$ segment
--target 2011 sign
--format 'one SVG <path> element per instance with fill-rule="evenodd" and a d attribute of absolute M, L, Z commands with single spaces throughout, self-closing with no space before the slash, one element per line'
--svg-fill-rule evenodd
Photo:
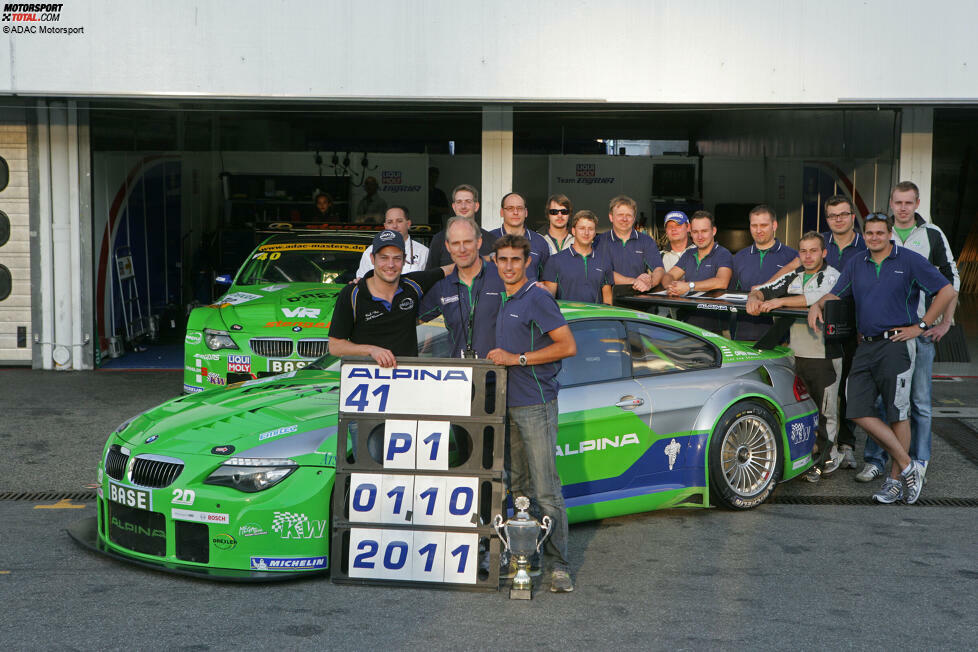
<path fill-rule="evenodd" d="M 349 577 L 356 578 L 476 584 L 478 557 L 478 534 L 354 528 L 350 532 L 350 554 Z"/>

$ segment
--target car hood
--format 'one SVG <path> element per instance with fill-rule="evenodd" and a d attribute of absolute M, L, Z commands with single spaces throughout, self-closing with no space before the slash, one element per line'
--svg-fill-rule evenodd
<path fill-rule="evenodd" d="M 138 416 L 117 434 L 136 452 L 166 455 L 227 455 L 261 457 L 295 457 L 324 451 L 323 444 L 336 433 L 339 376 L 338 372 L 310 369 L 231 385 L 227 388 L 188 395 L 171 400 Z M 233 451 L 215 453 L 215 448 L 233 446 Z"/>
<path fill-rule="evenodd" d="M 293 283 L 275 285 L 236 287 L 214 303 L 221 311 L 222 318 L 228 326 L 237 324 L 248 330 L 256 328 L 290 328 L 297 325 L 305 328 L 328 327 L 337 296 L 344 286 L 318 283 Z"/>

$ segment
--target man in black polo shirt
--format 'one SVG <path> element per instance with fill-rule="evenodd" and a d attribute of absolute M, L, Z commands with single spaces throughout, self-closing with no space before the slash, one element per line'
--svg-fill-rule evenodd
<path fill-rule="evenodd" d="M 923 484 L 923 466 L 909 457 L 911 384 L 916 353 L 915 338 L 928 331 L 956 295 L 946 278 L 921 255 L 891 242 L 892 226 L 887 216 L 876 212 L 865 219 L 864 234 L 868 252 L 849 261 L 833 289 L 810 308 L 808 320 L 811 328 L 818 330 L 825 301 L 850 296 L 854 297 L 858 327 L 862 340 L 857 348 L 846 388 L 847 414 L 887 451 L 893 461 L 890 473 L 879 492 L 872 496 L 876 502 L 887 504 L 903 499 L 908 505 L 917 501 Z M 916 310 L 920 291 L 934 298 L 921 320 Z M 875 402 L 881 395 L 889 424 L 878 417 Z"/>
<path fill-rule="evenodd" d="M 420 301 L 425 292 L 452 270 L 453 266 L 401 275 L 405 257 L 405 247 L 402 235 L 397 231 L 383 230 L 374 237 L 372 259 L 374 266 L 373 273 L 357 282 L 343 288 L 335 305 L 329 332 L 329 352 L 335 356 L 370 356 L 382 367 L 396 367 L 396 356 L 418 356 L 416 326 Z"/>

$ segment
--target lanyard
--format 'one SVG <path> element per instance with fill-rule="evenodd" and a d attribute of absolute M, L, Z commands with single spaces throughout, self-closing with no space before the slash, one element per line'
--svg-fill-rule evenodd
<path fill-rule="evenodd" d="M 466 347 L 463 352 L 463 357 L 477 357 L 472 346 L 474 333 L 474 316 L 479 297 L 479 290 L 476 290 L 474 301 L 472 291 L 479 277 L 478 274 L 472 281 L 472 286 L 467 285 L 459 277 L 459 284 L 465 286 L 468 294 L 469 302 L 469 314 L 467 320 L 462 309 L 462 301 L 460 289 L 457 287 L 458 303 L 460 315 L 462 322 L 466 324 Z M 484 265 L 480 274 L 485 270 Z"/>

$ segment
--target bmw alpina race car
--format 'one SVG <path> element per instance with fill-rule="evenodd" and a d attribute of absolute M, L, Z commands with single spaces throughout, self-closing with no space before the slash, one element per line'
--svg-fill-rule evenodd
<path fill-rule="evenodd" d="M 571 523 L 663 508 L 720 506 L 746 510 L 765 502 L 778 482 L 791 479 L 811 467 L 817 417 L 816 407 L 792 369 L 791 350 L 781 347 L 764 352 L 687 324 L 628 309 L 562 302 L 561 307 L 577 340 L 577 356 L 564 361 L 561 376 L 559 437 L 555 454 Z M 326 355 L 303 369 L 178 398 L 123 422 L 109 437 L 98 465 L 98 516 L 76 524 L 70 531 L 76 540 L 118 558 L 174 571 L 230 579 L 280 579 L 326 569 L 329 565 L 330 499 L 334 484 L 340 360 Z M 424 356 L 444 357 L 449 345 L 445 329 L 429 324 L 418 328 Z"/>
<path fill-rule="evenodd" d="M 185 343 L 184 393 L 196 393 L 210 388 L 287 372 L 303 367 L 326 353 L 328 327 L 336 297 L 344 285 L 354 279 L 363 251 L 371 244 L 373 233 L 314 233 L 274 234 L 259 245 L 238 272 L 227 292 L 213 304 L 194 309 L 189 317 Z"/>

